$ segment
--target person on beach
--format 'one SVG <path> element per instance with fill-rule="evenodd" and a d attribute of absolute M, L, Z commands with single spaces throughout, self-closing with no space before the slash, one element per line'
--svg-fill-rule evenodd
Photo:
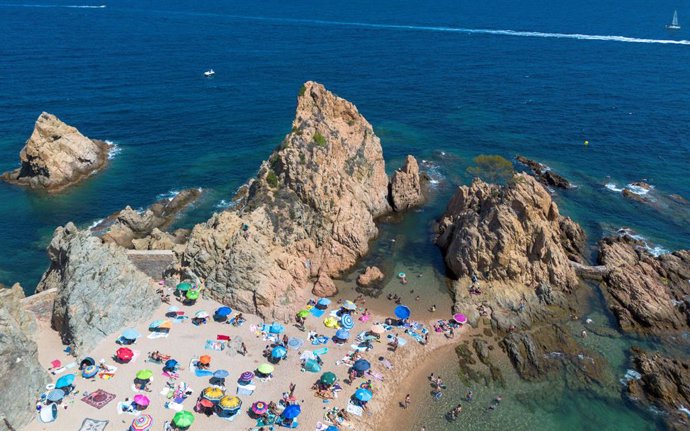
<path fill-rule="evenodd" d="M 473 396 L 473 392 L 471 390 L 469 391 L 468 392 L 466 396 L 466 400 L 468 401 L 472 401 Z"/>
<path fill-rule="evenodd" d="M 241 355 L 246 356 L 248 351 L 248 350 L 244 342 L 241 342 L 241 344 L 239 352 Z"/>
<path fill-rule="evenodd" d="M 407 394 L 404 401 L 404 409 L 407 409 L 408 407 L 411 403 L 411 398 L 410 394 Z"/>
<path fill-rule="evenodd" d="M 434 312 L 436 311 L 436 305 L 434 305 L 436 304 L 432 305 L 429 311 L 433 313 Z"/>

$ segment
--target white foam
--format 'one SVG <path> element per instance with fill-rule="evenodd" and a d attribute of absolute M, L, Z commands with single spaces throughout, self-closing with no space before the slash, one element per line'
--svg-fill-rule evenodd
<path fill-rule="evenodd" d="M 220 209 L 226 209 L 231 207 L 234 206 L 234 202 L 230 201 L 227 201 L 223 199 L 221 199 L 221 201 L 216 204 L 215 207 L 215 208 Z"/>
<path fill-rule="evenodd" d="M 110 145 L 110 151 L 109 149 L 108 159 L 111 160 L 115 158 L 116 156 L 122 152 L 122 148 L 112 141 L 106 140 L 106 144 Z"/>
<path fill-rule="evenodd" d="M 167 192 L 160 194 L 156 196 L 156 201 L 164 199 L 168 199 L 166 200 L 171 201 L 178 195 L 179 195 L 180 191 L 176 190 L 171 190 Z"/>
<path fill-rule="evenodd" d="M 626 185 L 626 189 L 638 195 L 644 195 L 648 194 L 650 190 L 654 188 L 652 185 L 649 189 L 648 189 L 635 185 L 631 184 L 627 184 L 629 185 Z"/>
<path fill-rule="evenodd" d="M 68 8 L 89 9 L 103 9 L 107 7 L 107 5 L 52 5 L 30 4 L 1 4 L 0 6 L 9 7 L 14 7 L 37 8 Z"/>
<path fill-rule="evenodd" d="M 619 193 L 623 191 L 623 188 L 621 188 L 617 187 L 615 183 L 608 183 L 604 185 L 606 188 L 612 191 Z"/>
<path fill-rule="evenodd" d="M 423 159 L 421 164 L 429 178 L 429 184 L 432 186 L 436 186 L 442 182 L 445 178 L 441 171 L 439 166 L 432 162 Z"/>
<path fill-rule="evenodd" d="M 612 35 L 597 35 L 573 33 L 559 33 L 498 29 L 477 29 L 456 27 L 434 26 L 370 23 L 338 21 L 307 19 L 279 18 L 249 16 L 228 15 L 232 18 L 261 21 L 324 25 L 389 30 L 444 32 L 471 34 L 479 34 L 518 37 L 545 38 L 567 39 L 591 41 L 605 41 L 627 43 L 690 45 L 690 41 L 686 40 L 654 39 Z"/>
<path fill-rule="evenodd" d="M 104 219 L 99 219 L 95 221 L 87 228 L 90 230 L 94 229 L 97 226 L 101 223 L 102 223 Z"/>
<path fill-rule="evenodd" d="M 681 405 L 678 409 L 679 411 L 685 413 L 689 418 L 690 416 L 690 410 L 684 406 Z"/>
<path fill-rule="evenodd" d="M 626 228 L 622 228 L 618 230 L 618 235 L 627 235 L 634 239 L 639 241 L 643 243 L 643 248 L 648 252 L 655 257 L 658 257 L 662 255 L 670 252 L 669 250 L 660 246 L 656 245 L 650 245 L 646 238 L 641 235 L 635 233 L 630 229 Z"/>

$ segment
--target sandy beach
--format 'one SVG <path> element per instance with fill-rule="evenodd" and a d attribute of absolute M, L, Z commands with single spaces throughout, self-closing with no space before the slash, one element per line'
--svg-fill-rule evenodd
<path fill-rule="evenodd" d="M 164 303 L 148 321 L 133 322 L 131 326 L 144 335 L 131 347 L 136 357 L 126 365 L 114 361 L 115 351 L 120 347 L 115 342 L 120 334 L 111 334 L 88 355 L 98 362 L 117 367 L 113 377 L 107 380 L 96 377 L 92 379 L 83 378 L 77 368 L 67 369 L 53 376 L 53 382 L 63 375 L 76 372 L 75 391 L 64 399 L 59 406 L 57 421 L 45 424 L 37 420 L 24 427 L 24 431 L 47 430 L 80 430 L 85 419 L 108 422 L 106 430 L 127 430 L 136 414 L 120 413 L 117 404 L 140 393 L 149 397 L 151 401 L 147 409 L 137 414 L 151 414 L 155 420 L 151 430 L 164 430 L 164 421 L 170 421 L 176 412 L 164 406 L 167 400 L 164 391 L 169 378 L 162 374 L 162 364 L 147 362 L 148 352 L 158 351 L 178 361 L 183 366 L 175 383 L 185 382 L 193 393 L 182 403 L 183 409 L 192 411 L 201 392 L 210 385 L 208 377 L 197 377 L 190 368 L 193 359 L 208 354 L 212 358 L 210 370 L 224 369 L 230 372 L 225 384 L 227 395 L 236 395 L 236 381 L 242 372 L 255 370 L 258 365 L 268 361 L 262 355 L 264 348 L 270 343 L 259 329 L 263 323 L 259 317 L 245 314 L 247 321 L 240 327 L 213 321 L 196 326 L 188 319 L 174 324 L 167 337 L 151 339 L 148 327 L 152 320 L 164 319 L 170 305 Z M 299 349 L 288 348 L 288 357 L 276 365 L 272 378 L 267 381 L 253 380 L 257 389 L 250 395 L 240 395 L 242 409 L 231 424 L 234 429 L 255 429 L 257 422 L 246 413 L 255 401 L 278 402 L 291 383 L 296 384 L 295 399 L 303 408 L 298 420 L 300 429 L 317 430 L 326 428 L 325 412 L 333 407 L 346 408 L 353 393 L 364 382 L 371 379 L 374 396 L 362 416 L 350 415 L 351 420 L 339 424 L 340 429 L 369 430 L 379 429 L 380 422 L 389 420 L 391 414 L 397 415 L 400 409 L 397 401 L 391 399 L 398 386 L 413 369 L 438 348 L 457 342 L 462 330 L 456 332 L 456 339 L 449 339 L 431 329 L 428 346 L 422 345 L 402 331 L 387 331 L 371 351 L 361 353 L 372 365 L 371 372 L 349 384 L 344 382 L 348 376 L 349 365 L 339 364 L 340 360 L 353 350 L 354 336 L 385 317 L 372 315 L 367 323 L 359 321 L 360 310 L 354 314 L 355 325 L 349 342 L 341 345 L 328 341 L 326 345 L 312 346 L 306 335 L 312 330 L 331 338 L 337 330 L 324 327 L 323 319 L 339 306 L 333 303 L 321 318 L 307 316 L 305 332 L 292 325 L 286 325 L 286 335 L 305 341 Z M 65 353 L 58 334 L 50 328 L 48 319 L 44 316 L 39 321 L 38 341 L 40 362 L 47 370 L 56 359 L 64 366 L 84 358 L 74 358 Z M 335 373 L 342 388 L 332 401 L 316 397 L 311 387 L 326 370 Z M 323 363 L 322 371 L 316 373 L 301 371 L 300 354 L 306 350 L 313 350 L 327 346 L 328 352 L 321 356 Z M 248 351 L 245 357 L 228 347 L 221 351 L 204 349 L 208 340 L 215 341 L 219 334 L 244 341 Z M 229 426 L 222 418 L 195 413 L 196 420 L 190 429 L 219 429 Z M 100 410 L 82 401 L 84 395 L 100 389 L 115 396 Z M 221 304 L 207 300 L 201 300 L 191 307 L 177 304 L 186 316 L 193 316 L 201 310 L 213 313 Z M 153 370 L 151 392 L 140 392 L 134 389 L 135 374 L 142 369 Z M 394 333 L 399 334 L 404 343 L 393 353 L 385 340 Z M 389 369 L 378 360 L 384 356 L 393 366 Z"/>

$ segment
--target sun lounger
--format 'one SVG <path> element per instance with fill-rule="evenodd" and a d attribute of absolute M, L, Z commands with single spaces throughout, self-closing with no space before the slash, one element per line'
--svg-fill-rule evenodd
<path fill-rule="evenodd" d="M 237 387 L 236 391 L 237 395 L 252 395 L 256 388 L 256 386 L 254 385 L 237 385 Z"/>
<path fill-rule="evenodd" d="M 345 410 L 349 413 L 360 417 L 363 415 L 363 409 L 361 406 L 357 406 L 353 404 L 349 403 L 348 404 Z"/>
<path fill-rule="evenodd" d="M 169 335 L 169 333 L 167 332 L 152 332 L 146 337 L 149 339 L 167 338 Z"/>

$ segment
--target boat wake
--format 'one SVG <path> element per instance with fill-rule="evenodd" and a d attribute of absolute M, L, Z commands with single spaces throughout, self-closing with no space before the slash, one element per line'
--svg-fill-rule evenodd
<path fill-rule="evenodd" d="M 30 4 L 1 4 L 0 6 L 7 7 L 14 7 L 37 8 L 68 8 L 89 9 L 101 9 L 106 8 L 106 5 L 52 5 Z"/>
<path fill-rule="evenodd" d="M 592 41 L 605 41 L 629 43 L 690 45 L 690 40 L 652 39 L 613 35 L 598 35 L 571 33 L 560 33 L 495 29 L 477 29 L 457 27 L 408 25 L 337 21 L 310 19 L 278 18 L 232 15 L 231 18 L 248 20 L 305 24 L 363 28 L 387 30 L 399 30 L 443 32 L 521 37 L 569 39 Z"/>

